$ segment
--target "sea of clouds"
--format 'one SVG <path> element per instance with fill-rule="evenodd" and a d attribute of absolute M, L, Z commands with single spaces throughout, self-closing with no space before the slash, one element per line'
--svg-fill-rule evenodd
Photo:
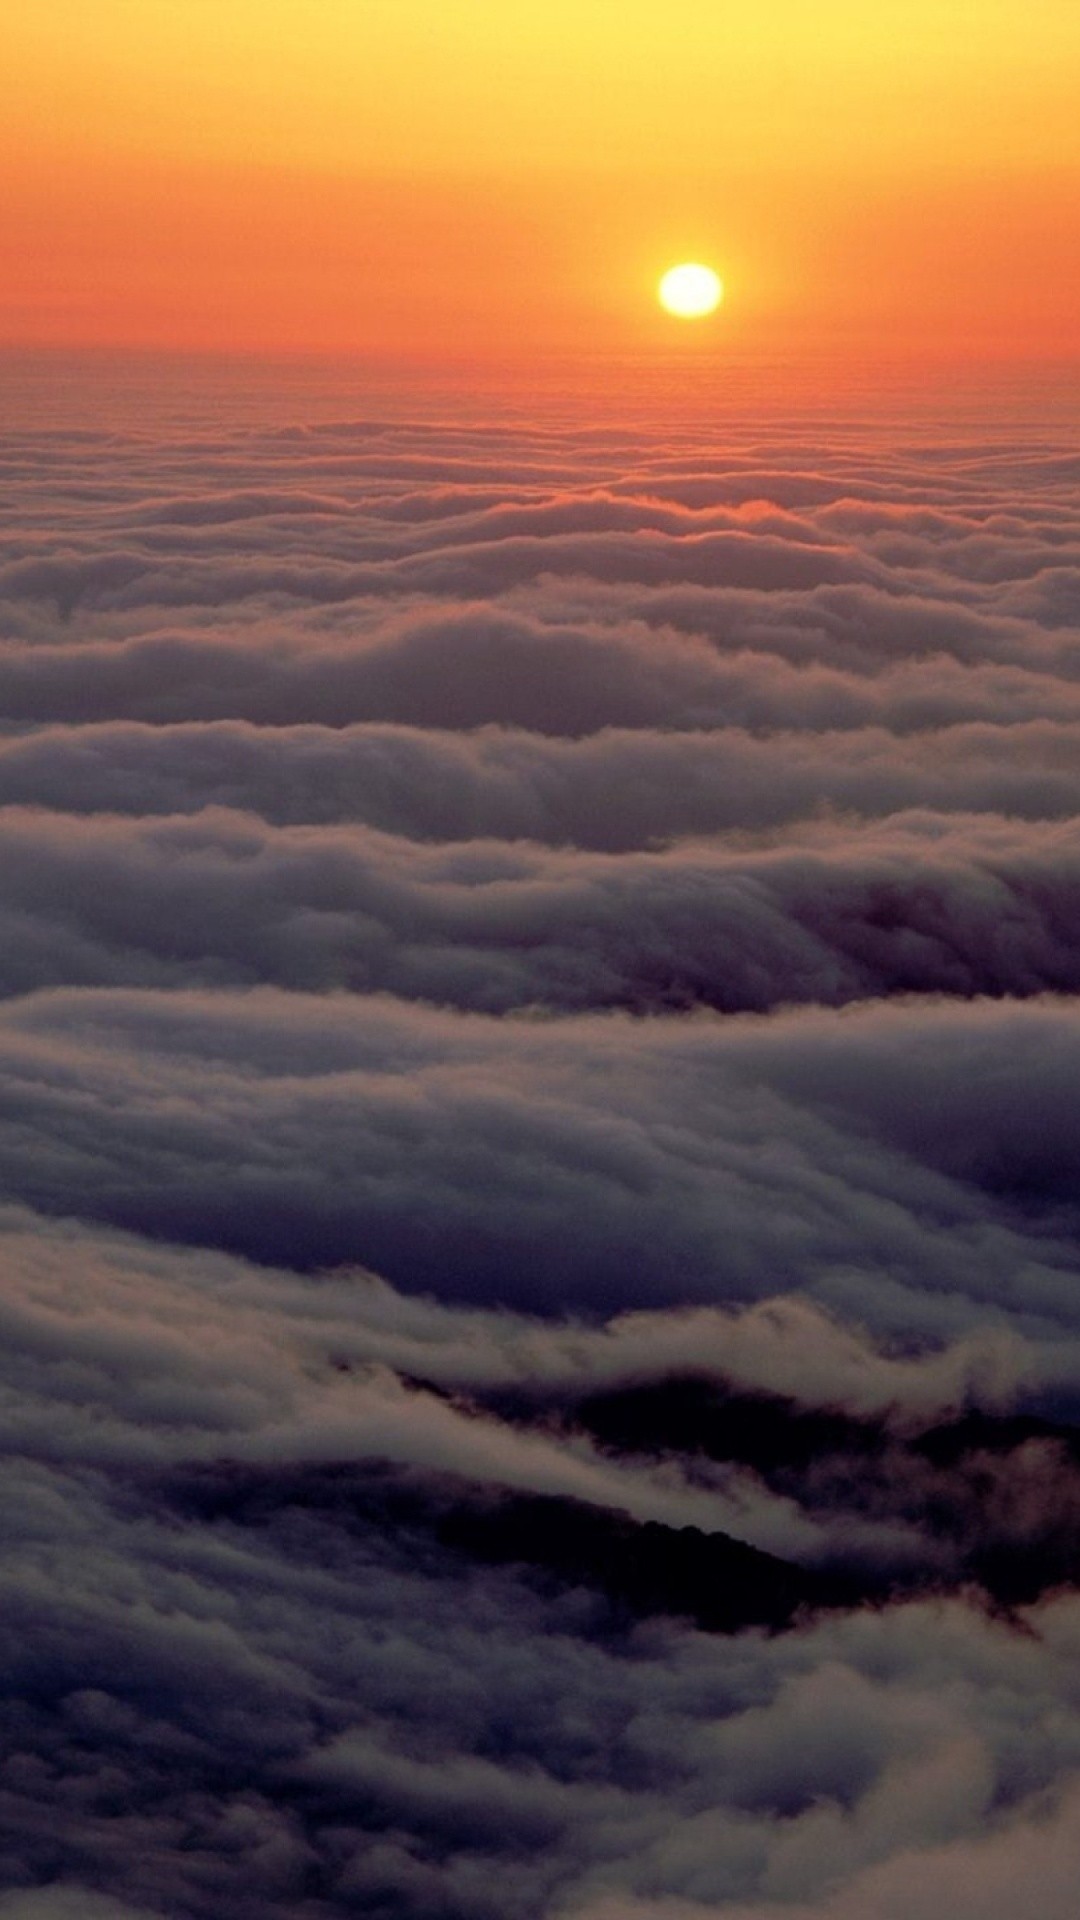
<path fill-rule="evenodd" d="M 399 419 L 237 422 L 22 423 L 0 438 L 0 1422 L 1 1920 L 939 1920 L 1076 1920 L 1080 1827 L 1080 459 L 1065 430 L 735 419 L 689 425 Z"/>

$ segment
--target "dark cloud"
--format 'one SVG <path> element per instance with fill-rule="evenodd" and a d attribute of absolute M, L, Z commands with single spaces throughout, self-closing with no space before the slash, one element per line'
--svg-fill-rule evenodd
<path fill-rule="evenodd" d="M 720 1625 L 733 1604 L 754 1618 L 754 1591 L 710 1593 L 702 1577 L 723 1567 L 723 1540 L 595 1512 L 589 1525 L 520 1495 L 559 1465 L 587 1496 L 587 1471 L 671 1514 L 679 1498 L 675 1460 L 631 1452 L 583 1453 L 580 1423 L 552 1424 L 552 1391 L 569 1410 L 589 1377 L 657 1374 L 678 1339 L 722 1382 L 726 1360 L 743 1376 L 769 1352 L 820 1353 L 836 1393 L 910 1403 L 908 1460 L 929 1459 L 920 1432 L 979 1377 L 973 1354 L 895 1362 L 799 1305 L 734 1316 L 593 1329 L 465 1314 L 397 1296 L 358 1275 L 312 1284 L 205 1253 L 185 1253 L 22 1214 L 4 1220 L 6 1429 L 4 1618 L 15 1631 L 5 1669 L 17 1708 L 0 1800 L 8 1878 L 49 1884 L 24 1910 L 66 1913 L 80 1886 L 107 1886 L 123 1912 L 337 1912 L 374 1902 L 393 1912 L 579 1911 L 598 1901 L 814 1894 L 889 1858 L 1050 1829 L 1077 1737 L 1070 1680 L 1076 1602 L 1051 1596 L 1013 1625 L 958 1598 L 909 1600 L 867 1612 L 831 1607 L 774 1636 L 703 1634 L 675 1618 L 634 1624 L 634 1607 L 692 1609 Z M 544 1396 L 544 1416 L 491 1417 L 461 1393 L 486 1368 Z M 743 1528 L 769 1527 L 768 1495 L 754 1479 L 708 1490 L 698 1462 L 695 1498 L 743 1510 Z M 389 1373 L 392 1345 L 443 1378 L 438 1397 Z M 774 1519 L 804 1556 L 815 1552 L 814 1529 L 774 1496 Z M 881 1524 L 862 1544 L 882 1562 L 890 1542 Z M 1010 1393 L 1006 1369 L 975 1392 Z M 880 1441 L 893 1474 L 900 1441 Z"/>
<path fill-rule="evenodd" d="M 120 718 L 159 724 L 242 719 L 276 727 L 299 722 L 327 726 L 375 720 L 412 726 L 465 729 L 499 724 L 572 739 L 607 727 L 697 730 L 723 728 L 825 730 L 882 727 L 902 735 L 966 722 L 999 725 L 1080 717 L 1080 688 L 1075 677 L 1026 662 L 969 664 L 931 646 L 871 673 L 787 658 L 758 635 L 733 633 L 721 647 L 697 633 L 651 629 L 625 600 L 615 626 L 543 622 L 529 612 L 471 602 L 377 620 L 369 613 L 355 617 L 354 631 L 275 632 L 264 622 L 233 631 L 170 627 L 107 641 L 88 636 L 70 645 L 40 638 L 7 649 L 0 663 L 0 695 L 6 713 L 17 723 L 73 723 Z"/>
<path fill-rule="evenodd" d="M 704 1920 L 1073 1919 L 1078 1866 L 1080 1447 L 1080 805 L 1080 466 L 1064 433 L 750 423 L 649 425 L 329 419 L 300 427 L 205 410 L 163 422 L 143 394 L 137 430 L 29 427 L 0 439 L 0 1199 L 0 1719 L 0 1920 Z"/>
<path fill-rule="evenodd" d="M 702 1005 L 734 1013 L 805 1001 L 829 1005 L 908 992 L 1025 996 L 1080 986 L 1080 952 L 1071 931 L 1080 921 L 1080 837 L 1075 822 L 1018 824 L 992 816 L 893 815 L 887 823 L 839 822 L 788 830 L 782 841 L 681 843 L 662 851 L 603 855 L 479 839 L 432 848 L 356 826 L 284 828 L 235 812 L 216 811 L 151 823 L 3 810 L 0 992 L 68 982 L 172 984 L 273 982 L 306 990 L 375 990 L 483 1011 L 625 1007 L 641 1012 Z"/>
<path fill-rule="evenodd" d="M 664 1301 L 753 1298 L 798 1284 L 833 1302 L 858 1284 L 864 1320 L 954 1328 L 993 1308 L 1056 1321 L 1072 1314 L 1080 1031 L 1072 1003 L 870 1006 L 842 1020 L 816 1009 L 759 1020 L 468 1018 L 384 998 L 314 997 L 257 989 L 249 993 L 56 992 L 9 1003 L 0 1016 L 0 1046 L 11 1124 L 0 1161 L 7 1190 L 57 1214 L 69 1209 L 162 1237 L 211 1244 L 309 1269 L 357 1260 L 401 1283 L 465 1298 L 582 1309 Z"/>
<path fill-rule="evenodd" d="M 245 722 L 162 725 L 108 723 L 38 728 L 0 739 L 0 802 L 68 813 L 116 812 L 133 816 L 196 812 L 211 804 L 234 807 L 282 825 L 356 821 L 415 840 L 522 839 L 614 852 L 736 829 L 761 829 L 835 813 L 874 818 L 919 807 L 940 812 L 988 812 L 1029 819 L 1069 818 L 1080 810 L 1080 726 L 1049 720 L 1000 726 L 957 726 L 899 738 L 882 729 L 758 734 L 734 727 L 685 733 L 609 728 L 574 741 L 496 726 L 461 732 L 382 725 L 257 727 Z"/>

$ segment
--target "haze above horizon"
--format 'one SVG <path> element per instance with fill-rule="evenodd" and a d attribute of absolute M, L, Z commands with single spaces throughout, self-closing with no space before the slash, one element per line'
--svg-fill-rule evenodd
<path fill-rule="evenodd" d="M 1051 0 L 857 5 L 854 0 L 780 0 L 755 14 L 701 0 L 533 1 L 460 0 L 451 10 L 430 0 L 328 0 L 134 5 L 134 0 L 42 0 L 33 9 L 4 7 L 9 95 L 0 147 L 9 189 L 0 226 L 0 340 L 10 345 L 120 345 L 191 350 L 392 353 L 527 362 L 541 354 L 895 358 L 1051 360 L 1071 357 L 1080 322 L 1080 140 L 1074 108 L 1080 71 L 1080 17 Z M 724 309 L 701 333 L 679 338 L 653 298 L 657 275 L 674 259 L 710 260 L 728 289 Z"/>

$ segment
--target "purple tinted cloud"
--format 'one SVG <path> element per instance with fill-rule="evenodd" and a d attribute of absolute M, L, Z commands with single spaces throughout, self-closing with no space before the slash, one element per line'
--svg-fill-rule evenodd
<path fill-rule="evenodd" d="M 1022 1906 L 1059 1920 L 1075 1911 L 1080 1513 L 1080 863 L 1080 463 L 1064 436 L 1029 429 L 948 437 L 732 422 L 722 431 L 364 422 L 197 430 L 146 421 L 138 434 L 30 430 L 3 438 L 0 570 L 0 1511 L 4 1514 L 0 1915 L 16 1920 L 338 1920 L 781 1920 L 1009 1920 Z"/>

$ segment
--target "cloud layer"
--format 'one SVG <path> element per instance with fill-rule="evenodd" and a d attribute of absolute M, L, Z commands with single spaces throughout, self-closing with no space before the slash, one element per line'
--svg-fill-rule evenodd
<path fill-rule="evenodd" d="M 4 1517 L 0 1915 L 7 1920 L 338 1920 L 911 1920 L 1074 1916 L 1080 1798 L 1080 516 L 1076 449 L 1034 428 L 960 434 L 734 421 L 723 429 L 353 422 L 229 425 L 10 432 L 0 444 L 0 1071 L 0 1496 Z"/>

